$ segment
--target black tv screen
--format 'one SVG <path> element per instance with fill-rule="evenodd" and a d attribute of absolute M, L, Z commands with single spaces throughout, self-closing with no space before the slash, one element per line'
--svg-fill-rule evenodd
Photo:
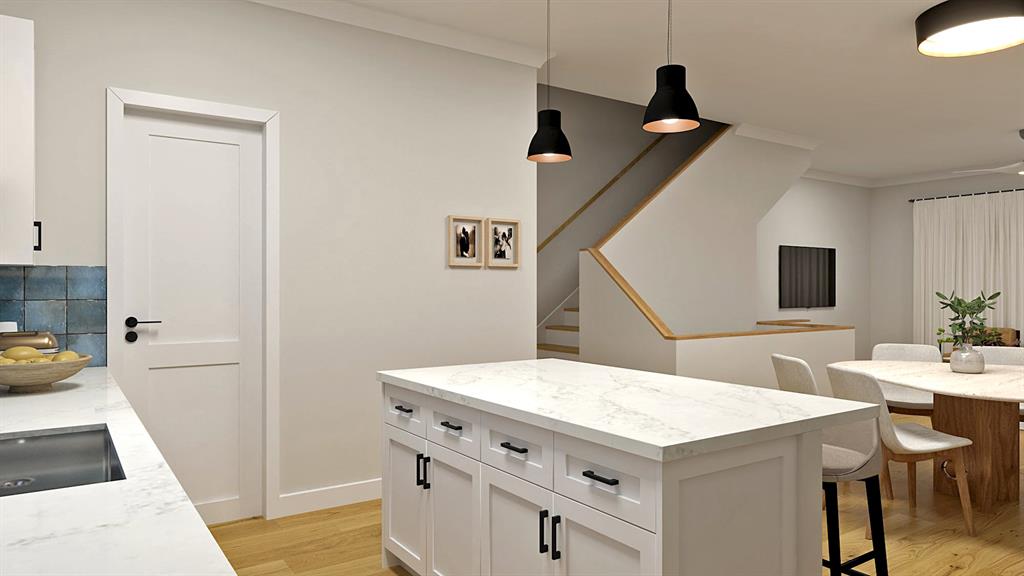
<path fill-rule="evenodd" d="M 779 245 L 779 308 L 805 308 L 834 307 L 836 303 L 836 250 L 832 248 L 822 248 Z"/>

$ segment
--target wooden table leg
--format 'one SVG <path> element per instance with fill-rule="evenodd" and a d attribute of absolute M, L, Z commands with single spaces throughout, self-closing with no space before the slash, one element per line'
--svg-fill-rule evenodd
<path fill-rule="evenodd" d="M 996 502 L 1015 502 L 1019 500 L 1020 449 L 1019 442 L 1019 403 L 1014 403 L 971 399 L 934 394 L 933 429 L 963 437 L 970 438 L 974 443 L 965 450 L 967 475 L 972 499 L 981 510 L 989 510 Z M 935 458 L 934 487 L 936 491 L 957 496 L 956 482 L 947 477 L 941 469 L 943 458 Z"/>

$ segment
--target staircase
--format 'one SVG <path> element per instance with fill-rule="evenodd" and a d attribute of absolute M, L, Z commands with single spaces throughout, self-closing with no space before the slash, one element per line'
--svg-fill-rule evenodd
<path fill-rule="evenodd" d="M 579 308 L 575 306 L 565 306 L 549 317 L 543 327 L 542 334 L 538 334 L 537 358 L 558 358 L 570 360 L 579 360 Z"/>

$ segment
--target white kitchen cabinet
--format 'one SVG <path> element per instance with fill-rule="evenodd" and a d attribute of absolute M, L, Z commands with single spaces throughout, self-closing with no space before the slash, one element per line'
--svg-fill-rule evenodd
<path fill-rule="evenodd" d="M 555 565 L 551 558 L 550 541 L 550 519 L 553 506 L 553 492 L 489 466 L 483 465 L 483 480 L 482 524 L 483 529 L 482 546 L 483 575 L 488 576 L 542 576 L 554 574 Z"/>
<path fill-rule="evenodd" d="M 429 441 L 427 447 L 428 462 L 426 476 L 430 486 L 427 490 L 429 505 L 429 513 L 426 517 L 428 550 L 427 558 L 428 574 L 432 576 L 472 576 L 480 574 L 480 522 L 481 466 L 479 462 Z"/>
<path fill-rule="evenodd" d="M 426 465 L 426 440 L 389 425 L 384 425 L 384 440 L 382 529 L 385 547 L 420 575 L 426 573 L 428 494 L 423 477 L 423 470 Z"/>
<path fill-rule="evenodd" d="M 32 264 L 34 247 L 35 181 L 34 26 L 33 21 L 0 15 L 0 264 Z"/>
<path fill-rule="evenodd" d="M 655 534 L 559 495 L 554 494 L 552 542 L 560 556 L 556 563 L 556 573 L 560 576 L 590 576 L 614 574 L 644 575 L 660 573 L 657 555 L 657 539 Z"/>

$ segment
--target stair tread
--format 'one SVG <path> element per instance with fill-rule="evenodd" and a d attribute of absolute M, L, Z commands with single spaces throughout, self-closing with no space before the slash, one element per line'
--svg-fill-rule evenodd
<path fill-rule="evenodd" d="M 579 312 L 579 307 L 566 307 L 562 309 L 567 312 Z"/>
<path fill-rule="evenodd" d="M 542 350 L 552 352 L 558 352 L 579 355 L 579 346 L 572 346 L 543 343 L 538 343 L 537 346 L 538 350 Z"/>
<path fill-rule="evenodd" d="M 544 329 L 572 332 L 579 332 L 579 326 L 565 325 L 547 325 Z"/>

